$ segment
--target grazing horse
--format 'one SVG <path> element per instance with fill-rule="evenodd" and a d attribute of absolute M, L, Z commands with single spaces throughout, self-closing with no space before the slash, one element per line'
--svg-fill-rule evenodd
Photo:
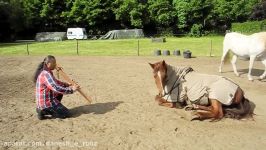
<path fill-rule="evenodd" d="M 224 77 L 215 75 L 210 75 L 198 73 L 194 71 L 191 67 L 176 67 L 169 65 L 164 61 L 157 62 L 153 64 L 149 63 L 153 70 L 153 74 L 158 91 L 159 89 L 159 94 L 155 98 L 159 105 L 174 108 L 181 105 L 184 106 L 188 105 L 192 105 L 191 109 L 195 110 L 196 119 L 202 120 L 205 119 L 220 119 L 224 117 L 228 117 L 235 118 L 239 119 L 251 113 L 251 109 L 249 101 L 244 97 L 244 93 L 240 87 L 232 81 Z"/>
<path fill-rule="evenodd" d="M 227 58 L 229 50 L 231 50 L 233 54 L 233 57 L 231 61 L 234 72 L 238 77 L 240 75 L 237 71 L 236 64 L 237 58 L 238 56 L 248 58 L 250 58 L 248 75 L 248 79 L 252 81 L 253 79 L 251 75 L 251 72 L 255 59 L 260 59 L 264 65 L 265 69 L 264 73 L 260 76 L 260 80 L 261 79 L 265 78 L 266 74 L 266 32 L 255 33 L 249 36 L 234 32 L 230 33 L 226 33 L 223 43 L 223 54 L 221 59 L 221 63 L 219 68 L 219 72 L 222 72 L 222 66 Z"/>

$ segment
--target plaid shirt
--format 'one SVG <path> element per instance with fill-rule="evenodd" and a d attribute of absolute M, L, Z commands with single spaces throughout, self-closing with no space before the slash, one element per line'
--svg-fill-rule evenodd
<path fill-rule="evenodd" d="M 56 79 L 51 71 L 43 70 L 39 75 L 36 82 L 36 91 L 35 91 L 37 107 L 40 109 L 43 109 L 55 106 L 60 103 L 59 100 L 55 99 L 58 94 L 72 94 L 73 92 L 73 90 L 69 87 L 65 87 L 63 82 L 60 81 Z"/>

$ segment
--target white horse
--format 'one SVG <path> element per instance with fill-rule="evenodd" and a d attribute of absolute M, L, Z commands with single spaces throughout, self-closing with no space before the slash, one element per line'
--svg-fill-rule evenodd
<path fill-rule="evenodd" d="M 226 33 L 223 43 L 223 54 L 221 59 L 221 63 L 219 68 L 219 72 L 222 72 L 222 66 L 230 49 L 233 54 L 233 57 L 231 61 L 234 72 L 238 77 L 240 75 L 237 71 L 236 65 L 236 61 L 238 56 L 248 58 L 250 58 L 248 75 L 248 79 L 252 81 L 253 79 L 251 75 L 251 72 L 255 59 L 260 59 L 265 66 L 265 70 L 264 73 L 260 76 L 260 80 L 261 79 L 265 78 L 266 74 L 266 32 L 261 32 L 250 35 L 249 36 L 234 32 L 230 33 Z"/>

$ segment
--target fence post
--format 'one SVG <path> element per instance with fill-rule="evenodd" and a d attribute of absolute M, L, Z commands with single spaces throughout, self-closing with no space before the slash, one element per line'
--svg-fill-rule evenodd
<path fill-rule="evenodd" d="M 210 48 L 210 57 L 212 57 L 212 41 L 211 39 Z"/>
<path fill-rule="evenodd" d="M 139 55 L 139 40 L 138 40 L 137 53 L 138 57 Z"/>
<path fill-rule="evenodd" d="M 29 56 L 28 44 L 29 43 L 26 44 L 27 48 L 27 53 Z"/>
<path fill-rule="evenodd" d="M 79 55 L 78 44 L 78 39 L 76 39 L 77 43 L 76 46 L 77 44 L 76 48 L 77 52 L 77 55 Z"/>

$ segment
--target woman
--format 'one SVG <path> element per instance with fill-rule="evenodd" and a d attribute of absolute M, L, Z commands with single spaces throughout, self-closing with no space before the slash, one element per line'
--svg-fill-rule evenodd
<path fill-rule="evenodd" d="M 61 99 L 62 101 L 63 94 L 73 94 L 78 88 L 79 90 L 79 86 L 73 85 L 57 80 L 54 76 L 52 72 L 56 67 L 56 60 L 54 56 L 48 55 L 49 56 L 45 57 L 44 61 L 40 63 L 35 73 L 34 80 L 36 84 L 36 88 L 35 93 L 37 106 L 36 110 L 38 114 L 38 119 L 42 120 L 48 117 L 47 116 L 47 115 L 51 116 L 54 118 L 59 118 L 63 119 L 69 117 L 70 117 L 70 115 L 69 111 L 65 106 L 61 104 Z"/>

